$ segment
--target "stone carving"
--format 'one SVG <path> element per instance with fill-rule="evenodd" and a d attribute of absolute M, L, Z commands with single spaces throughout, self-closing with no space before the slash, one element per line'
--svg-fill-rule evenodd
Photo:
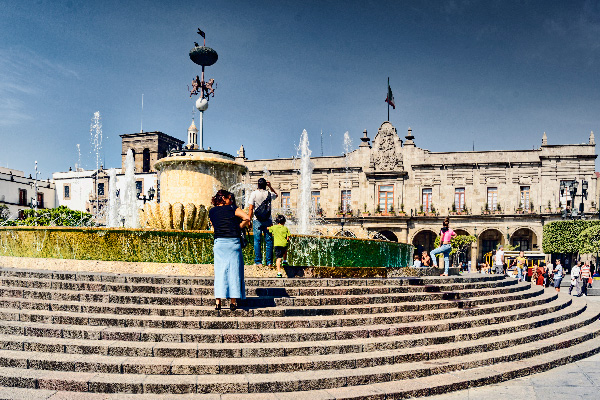
<path fill-rule="evenodd" d="M 186 230 L 203 230 L 207 229 L 208 223 L 208 213 L 205 205 L 196 205 L 192 203 L 185 205 L 178 203 L 171 204 L 167 202 L 155 203 L 148 202 L 144 206 L 144 208 L 139 210 L 140 223 L 143 228 L 148 228 Z"/>
<path fill-rule="evenodd" d="M 396 145 L 397 135 L 392 125 L 388 123 L 384 123 L 380 128 L 375 140 L 372 156 L 372 162 L 375 170 L 384 171 L 390 171 L 395 170 L 402 165 L 402 160 L 401 156 L 396 149 Z"/>
<path fill-rule="evenodd" d="M 214 98 L 214 93 L 216 86 L 217 86 L 213 78 L 209 79 L 206 83 L 203 79 L 204 75 L 203 73 L 201 78 L 197 75 L 192 82 L 192 88 L 190 91 L 190 97 L 191 97 L 200 93 L 202 98 L 209 98 L 211 94 Z M 188 88 L 189 91 L 189 85 Z"/>
<path fill-rule="evenodd" d="M 202 85 L 199 77 L 198 75 L 193 79 L 192 84 L 192 88 L 190 91 L 190 97 L 191 97 L 198 94 L 201 89 L 202 91 Z"/>

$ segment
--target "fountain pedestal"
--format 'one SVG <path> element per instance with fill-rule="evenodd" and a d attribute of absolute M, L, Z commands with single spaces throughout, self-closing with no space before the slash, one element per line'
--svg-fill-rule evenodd
<path fill-rule="evenodd" d="M 152 203 L 147 203 L 140 215 L 142 226 L 163 229 L 206 229 L 206 210 L 211 204 L 211 199 L 218 189 L 227 189 L 237 183 L 242 181 L 242 177 L 247 171 L 247 167 L 236 162 L 233 156 L 222 152 L 207 150 L 187 150 L 179 155 L 174 155 L 161 159 L 154 166 L 159 171 L 160 193 L 160 204 Z"/>

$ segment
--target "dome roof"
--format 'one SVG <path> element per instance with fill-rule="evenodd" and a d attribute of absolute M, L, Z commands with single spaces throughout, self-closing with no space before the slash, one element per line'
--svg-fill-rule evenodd
<path fill-rule="evenodd" d="M 188 127 L 188 131 L 198 131 L 198 130 L 195 125 L 194 119 L 193 119 L 191 124 L 189 128 Z"/>

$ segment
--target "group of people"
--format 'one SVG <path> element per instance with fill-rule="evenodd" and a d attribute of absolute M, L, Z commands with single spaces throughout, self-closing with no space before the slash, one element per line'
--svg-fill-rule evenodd
<path fill-rule="evenodd" d="M 592 279 L 592 272 L 591 267 L 589 263 L 583 263 L 582 261 L 578 261 L 571 271 L 571 280 L 569 290 L 569 294 L 572 295 L 572 291 L 575 287 L 577 296 L 587 296 L 587 290 L 590 285 L 591 287 Z"/>
<path fill-rule="evenodd" d="M 209 219 L 214 231 L 214 282 L 215 310 L 221 310 L 221 299 L 230 299 L 230 310 L 237 310 L 237 299 L 245 299 L 244 264 L 242 251 L 243 233 L 248 226 L 253 225 L 255 264 L 262 265 L 261 237 L 266 244 L 266 262 L 268 266 L 272 267 L 273 249 L 276 256 L 277 276 L 282 278 L 281 267 L 287 253 L 290 232 L 285 226 L 286 218 L 282 215 L 277 215 L 274 226 L 271 215 L 271 202 L 277 195 L 270 183 L 261 177 L 258 182 L 258 189 L 252 192 L 249 198 L 249 212 L 247 213 L 236 205 L 235 196 L 226 190 L 219 190 L 211 200 L 212 207 L 209 212 Z"/>
<path fill-rule="evenodd" d="M 286 257 L 290 233 L 285 224 L 286 220 L 283 215 L 277 215 L 274 226 L 271 215 L 271 202 L 278 197 L 270 182 L 261 177 L 258 181 L 258 189 L 252 192 L 249 198 L 249 213 L 236 206 L 234 194 L 220 189 L 212 199 L 212 207 L 209 212 L 209 218 L 214 230 L 214 262 L 215 274 L 214 285 L 217 310 L 221 309 L 221 299 L 230 299 L 230 310 L 237 309 L 237 299 L 245 299 L 244 264 L 242 252 L 243 230 L 251 224 L 253 229 L 255 262 L 257 266 L 262 266 L 262 238 L 266 248 L 265 260 L 268 267 L 272 267 L 273 253 L 274 249 L 278 277 L 282 277 L 281 266 Z M 440 245 L 429 253 L 425 251 L 414 256 L 413 267 L 437 267 L 437 255 L 441 254 L 444 259 L 444 272 L 440 276 L 449 276 L 449 256 L 452 249 L 451 240 L 457 234 L 449 227 L 449 218 L 446 218 L 440 231 Z M 561 281 L 566 274 L 558 258 L 555 266 L 540 264 L 531 274 L 531 280 L 538 285 L 553 286 L 559 293 Z M 569 293 L 575 288 L 578 294 L 585 296 L 592 277 L 590 265 L 579 261 L 571 272 L 571 282 Z M 487 264 L 481 267 L 481 273 L 505 274 L 504 251 L 501 245 L 494 255 L 494 269 Z M 528 273 L 527 261 L 522 250 L 514 261 L 519 282 L 525 279 Z"/>

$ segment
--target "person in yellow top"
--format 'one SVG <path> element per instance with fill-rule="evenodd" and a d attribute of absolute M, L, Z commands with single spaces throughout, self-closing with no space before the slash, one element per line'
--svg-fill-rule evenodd
<path fill-rule="evenodd" d="M 527 260 L 524 256 L 524 252 L 520 250 L 519 256 L 515 259 L 518 276 L 518 280 L 520 283 L 523 279 L 523 272 L 527 265 Z"/>
<path fill-rule="evenodd" d="M 285 226 L 286 218 L 282 215 L 277 215 L 275 221 L 275 225 L 268 227 L 269 232 L 273 235 L 274 243 L 274 250 L 276 261 L 277 273 L 277 277 L 282 277 L 281 269 L 282 259 L 286 258 L 287 254 L 288 244 L 288 238 L 290 237 L 290 233 L 289 229 Z"/>

